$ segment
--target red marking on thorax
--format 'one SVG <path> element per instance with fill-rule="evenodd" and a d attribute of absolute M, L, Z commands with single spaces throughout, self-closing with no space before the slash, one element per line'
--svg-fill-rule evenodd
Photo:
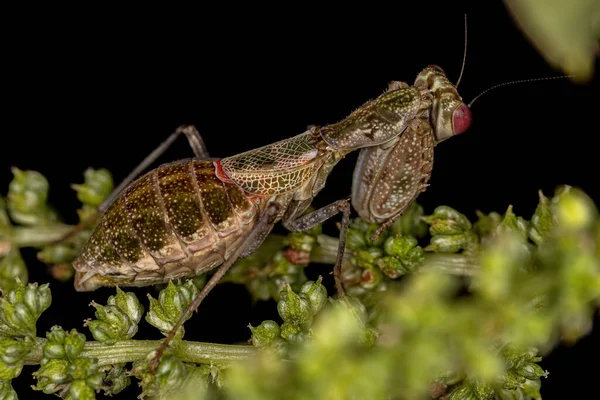
<path fill-rule="evenodd" d="M 212 161 L 215 166 L 215 174 L 217 178 L 223 182 L 228 183 L 234 183 L 227 175 L 223 169 L 220 160 Z"/>
<path fill-rule="evenodd" d="M 237 184 L 232 180 L 231 180 L 225 172 L 219 160 L 213 161 L 215 168 L 215 176 L 220 180 L 225 183 L 230 184 Z M 267 198 L 271 196 L 258 195 L 252 194 L 244 191 L 245 195 L 248 199 L 256 204 Z"/>

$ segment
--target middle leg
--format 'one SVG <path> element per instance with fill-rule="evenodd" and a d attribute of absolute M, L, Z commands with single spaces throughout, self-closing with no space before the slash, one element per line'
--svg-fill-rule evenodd
<path fill-rule="evenodd" d="M 350 215 L 351 207 L 348 199 L 343 199 L 330 204 L 305 215 L 295 218 L 288 219 L 283 221 L 284 226 L 291 231 L 304 231 L 324 222 L 339 213 L 343 214 L 341 226 L 340 230 L 339 243 L 336 261 L 333 271 L 336 288 L 339 297 L 344 297 L 344 291 L 341 279 L 341 272 L 348 227 L 350 222 Z"/>

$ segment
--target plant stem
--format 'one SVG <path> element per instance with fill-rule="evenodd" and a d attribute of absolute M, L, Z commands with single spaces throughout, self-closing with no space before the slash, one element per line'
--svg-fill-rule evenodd
<path fill-rule="evenodd" d="M 183 361 L 204 364 L 223 364 L 229 362 L 248 358 L 256 352 L 255 347 L 248 345 L 228 345 L 186 341 L 182 341 L 172 348 L 174 354 Z M 160 346 L 162 340 L 122 340 L 110 345 L 100 342 L 86 342 L 80 357 L 97 358 L 99 366 L 130 362 L 144 358 L 151 352 Z M 25 358 L 25 365 L 35 365 L 40 363 L 43 355 L 43 346 L 47 340 L 43 338 L 37 338 L 35 346 Z"/>
<path fill-rule="evenodd" d="M 477 257 L 469 255 L 453 253 L 426 253 L 422 266 L 416 271 L 423 272 L 436 272 L 462 276 L 475 276 L 479 270 L 479 261 Z M 317 245 L 311 254 L 311 262 L 327 264 L 334 264 L 336 259 L 339 239 L 322 234 L 317 236 Z M 349 260 L 350 252 L 347 248 L 344 255 L 344 261 Z"/>

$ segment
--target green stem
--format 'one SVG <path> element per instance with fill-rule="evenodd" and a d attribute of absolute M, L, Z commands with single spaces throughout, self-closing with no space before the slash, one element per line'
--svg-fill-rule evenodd
<path fill-rule="evenodd" d="M 423 272 L 427 271 L 444 273 L 461 276 L 475 276 L 479 270 L 479 261 L 477 257 L 463 254 L 451 253 L 426 253 L 423 264 L 418 271 Z M 317 245 L 311 253 L 311 262 L 327 264 L 334 264 L 336 259 L 339 239 L 322 234 L 317 236 Z M 345 261 L 349 259 L 349 252 L 347 249 L 343 257 Z"/>
<path fill-rule="evenodd" d="M 183 361 L 204 364 L 221 364 L 233 361 L 245 359 L 253 355 L 256 351 L 253 346 L 245 345 L 228 345 L 186 341 L 182 341 L 173 348 L 173 353 Z M 97 358 L 100 366 L 121 363 L 126 363 L 145 358 L 148 354 L 160 346 L 162 340 L 122 340 L 110 345 L 105 343 L 92 341 L 86 343 L 80 357 Z M 43 349 L 46 339 L 36 338 L 36 344 L 24 360 L 26 365 L 35 365 L 40 363 L 43 355 Z"/>

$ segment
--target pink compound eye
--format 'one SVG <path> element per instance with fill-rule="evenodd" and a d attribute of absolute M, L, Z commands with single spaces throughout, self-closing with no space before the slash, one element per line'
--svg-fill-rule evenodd
<path fill-rule="evenodd" d="M 460 134 L 466 131 L 470 127 L 472 120 L 472 115 L 470 109 L 464 104 L 462 104 L 458 107 L 457 107 L 453 113 L 453 122 L 454 134 Z"/>

